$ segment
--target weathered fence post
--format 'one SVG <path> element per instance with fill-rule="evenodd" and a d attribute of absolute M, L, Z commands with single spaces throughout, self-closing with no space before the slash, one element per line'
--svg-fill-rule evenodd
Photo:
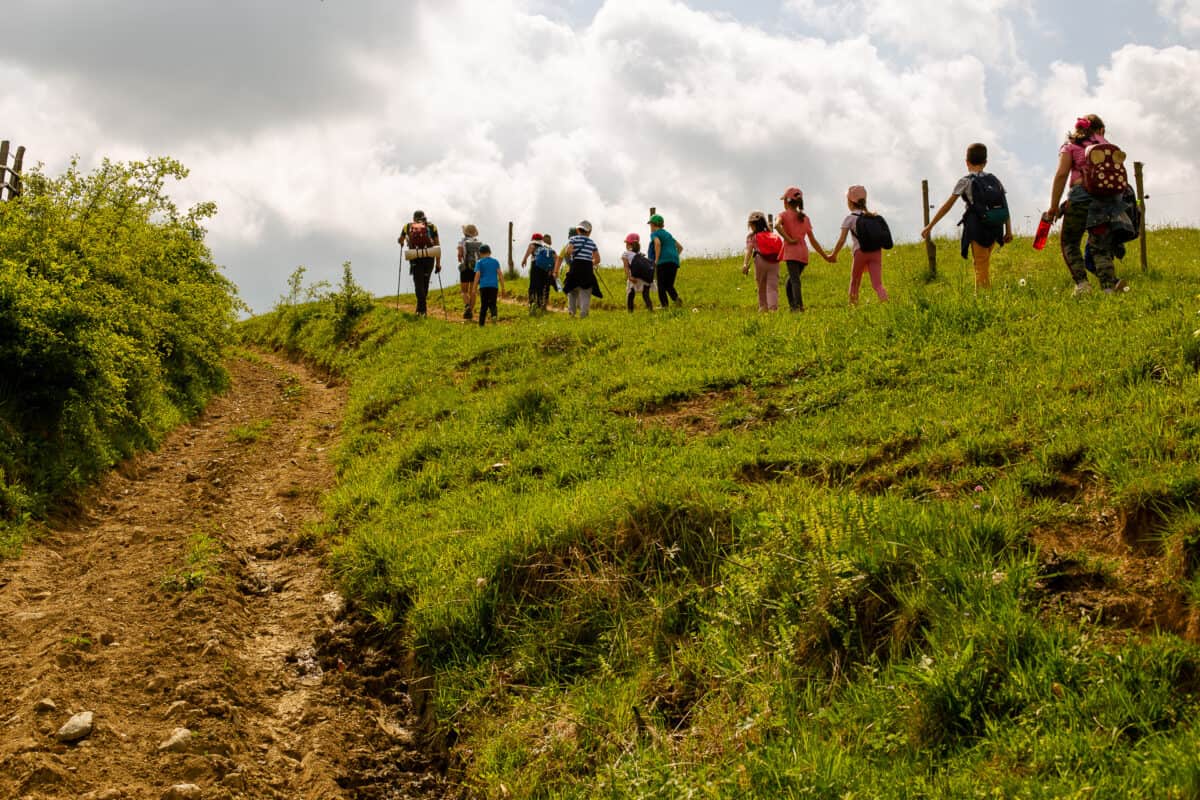
<path fill-rule="evenodd" d="M 513 239 L 514 233 L 514 223 L 510 221 L 508 225 L 508 234 L 507 277 L 514 280 L 517 276 L 514 261 L 514 243 Z"/>
<path fill-rule="evenodd" d="M 931 236 L 926 241 L 925 245 L 929 269 L 929 278 L 933 279 L 937 277 L 936 248 Z M 922 181 L 922 194 L 923 214 L 924 226 L 928 226 L 931 218 L 930 215 L 931 206 L 929 200 L 929 184 L 927 179 Z"/>
<path fill-rule="evenodd" d="M 9 140 L 4 140 L 0 142 L 0 201 L 5 200 L 8 187 L 8 160 L 10 145 Z"/>
<path fill-rule="evenodd" d="M 1144 163 L 1135 161 L 1134 165 L 1137 202 L 1141 215 L 1139 236 L 1140 242 L 1140 263 L 1143 274 L 1148 271 L 1147 246 L 1146 217 L 1143 172 Z"/>
<path fill-rule="evenodd" d="M 12 193 L 12 197 L 19 197 L 22 192 L 22 181 L 23 159 L 25 152 L 25 146 L 19 146 L 16 151 L 13 164 L 12 171 L 13 175 L 11 183 Z"/>

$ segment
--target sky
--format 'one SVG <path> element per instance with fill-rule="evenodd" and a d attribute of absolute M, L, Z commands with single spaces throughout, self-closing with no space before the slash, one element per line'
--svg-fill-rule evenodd
<path fill-rule="evenodd" d="M 835 241 L 849 184 L 866 185 L 871 207 L 887 216 L 897 240 L 915 241 L 922 226 L 921 180 L 929 180 L 935 206 L 949 194 L 972 141 L 990 146 L 990 169 L 1006 184 L 1017 230 L 1028 232 L 1047 202 L 1059 146 L 1077 116 L 1096 112 L 1106 121 L 1109 138 L 1145 165 L 1150 225 L 1200 225 L 1200 146 L 1200 0 L 1071 3 L 1038 0 L 237 0 L 5 0 L 6 45 L 0 53 L 0 137 L 27 147 L 26 161 L 56 174 L 76 155 L 86 168 L 106 157 L 125 161 L 172 155 L 192 170 L 170 193 L 183 205 L 211 199 L 219 209 L 207 236 L 215 258 L 255 312 L 270 310 L 296 266 L 306 266 L 309 279 L 337 281 L 347 260 L 359 282 L 375 294 L 394 294 L 400 265 L 396 235 L 415 209 L 424 209 L 451 245 L 470 221 L 498 253 L 507 249 L 507 224 L 513 221 L 518 257 L 533 231 L 564 237 L 569 226 L 588 218 L 606 264 L 616 261 L 626 232 L 647 233 L 648 207 L 656 207 L 685 249 L 686 256 L 741 250 L 749 210 L 778 210 L 785 187 L 801 186 L 819 241 Z M 953 217 L 938 232 L 955 236 Z"/>

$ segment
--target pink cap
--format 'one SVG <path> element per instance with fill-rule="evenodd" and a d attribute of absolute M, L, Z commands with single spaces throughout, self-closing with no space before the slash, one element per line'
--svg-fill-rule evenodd
<path fill-rule="evenodd" d="M 856 203 L 864 201 L 867 199 L 867 192 L 864 186 L 860 185 L 853 185 L 848 189 L 847 196 L 847 200 L 852 203 Z"/>
<path fill-rule="evenodd" d="M 639 234 L 635 233 L 629 233 L 625 238 L 624 242 L 627 244 L 634 243 L 640 243 L 640 238 Z"/>
<path fill-rule="evenodd" d="M 781 199 L 785 201 L 799 200 L 803 200 L 803 192 L 797 187 L 793 186 L 787 188 Z"/>

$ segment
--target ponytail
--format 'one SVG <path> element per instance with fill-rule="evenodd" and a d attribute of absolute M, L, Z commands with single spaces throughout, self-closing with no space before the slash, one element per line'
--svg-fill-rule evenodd
<path fill-rule="evenodd" d="M 1106 129 L 1103 120 L 1098 116 L 1094 114 L 1088 114 L 1088 115 L 1078 118 L 1075 125 L 1075 129 L 1067 133 L 1067 141 L 1077 145 L 1081 144 L 1094 136 L 1100 131 Z"/>

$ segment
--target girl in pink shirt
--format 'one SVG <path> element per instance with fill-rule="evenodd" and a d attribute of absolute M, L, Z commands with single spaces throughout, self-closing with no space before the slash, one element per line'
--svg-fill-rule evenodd
<path fill-rule="evenodd" d="M 827 255 L 815 238 L 811 221 L 803 209 L 803 195 L 799 187 L 788 187 L 781 199 L 784 201 L 784 209 L 780 214 L 776 222 L 775 229 L 784 240 L 782 258 L 787 268 L 786 294 L 791 312 L 804 312 L 804 308 L 801 286 L 801 276 L 809 261 L 808 241 L 823 259 Z"/>

